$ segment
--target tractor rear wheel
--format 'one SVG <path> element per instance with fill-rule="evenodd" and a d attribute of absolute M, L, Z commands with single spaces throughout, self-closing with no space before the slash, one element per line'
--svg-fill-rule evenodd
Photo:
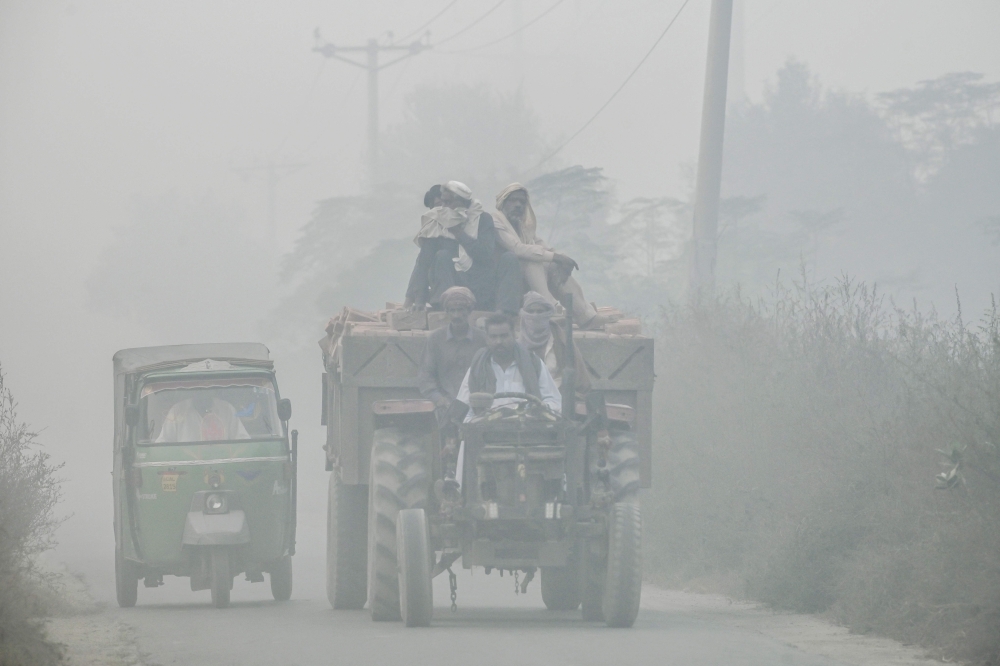
<path fill-rule="evenodd" d="M 273 598 L 277 601 L 288 601 L 291 597 L 293 586 L 293 569 L 291 556 L 286 555 L 279 560 L 270 571 L 270 585 Z"/>
<path fill-rule="evenodd" d="M 233 578 L 230 572 L 229 554 L 225 547 L 211 547 L 210 553 L 211 585 L 211 599 L 216 608 L 225 608 L 229 606 Z"/>
<path fill-rule="evenodd" d="M 370 463 L 368 543 L 368 599 L 373 621 L 401 620 L 397 552 L 397 518 L 401 510 L 427 507 L 430 476 L 427 451 L 430 447 L 429 436 L 405 432 L 398 428 L 384 428 L 375 431 Z"/>
<path fill-rule="evenodd" d="M 640 510 L 637 505 L 629 503 L 618 503 L 611 509 L 609 525 L 608 559 L 602 610 L 606 622 L 609 627 L 632 627 L 639 611 L 642 577 L 641 538 L 642 531 Z"/>
<path fill-rule="evenodd" d="M 364 607 L 367 593 L 367 573 L 368 489 L 363 485 L 345 485 L 335 470 L 330 476 L 328 492 L 327 550 L 326 569 L 327 595 L 329 602 L 334 609 L 360 609 Z"/>
<path fill-rule="evenodd" d="M 641 463 L 638 444 L 634 432 L 627 430 L 610 430 L 611 446 L 607 453 L 607 470 L 610 489 L 614 494 L 614 502 L 638 503 L 641 483 L 640 476 Z M 588 455 L 590 471 L 590 483 L 592 488 L 599 484 L 598 453 L 593 447 Z"/>
<path fill-rule="evenodd" d="M 123 608 L 134 607 L 137 601 L 138 577 L 135 573 L 132 565 L 125 559 L 124 554 L 116 547 L 115 555 L 116 594 L 118 605 Z"/>
<path fill-rule="evenodd" d="M 398 583 L 400 598 L 400 608 L 402 619 L 407 627 L 425 627 L 430 625 L 433 611 L 431 576 L 431 559 L 429 545 L 428 525 L 424 508 L 400 510 L 397 519 L 396 530 L 398 569 Z"/>

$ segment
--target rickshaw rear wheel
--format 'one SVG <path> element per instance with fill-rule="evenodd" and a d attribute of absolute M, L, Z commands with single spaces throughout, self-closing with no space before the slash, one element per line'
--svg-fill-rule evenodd
<path fill-rule="evenodd" d="M 230 573 L 229 552 L 223 547 L 212 547 L 210 551 L 211 577 L 211 596 L 214 606 L 218 608 L 226 608 L 230 602 L 230 594 L 232 586 L 232 577 Z"/>
<path fill-rule="evenodd" d="M 291 597 L 293 586 L 293 573 L 292 560 L 291 556 L 284 556 L 273 567 L 270 572 L 270 584 L 273 597 L 276 601 L 288 601 Z"/>
<path fill-rule="evenodd" d="M 134 607 L 137 601 L 138 582 L 139 578 L 135 573 L 132 566 L 128 563 L 123 554 L 120 550 L 116 548 L 115 555 L 116 592 L 117 602 L 120 607 L 125 608 Z"/>

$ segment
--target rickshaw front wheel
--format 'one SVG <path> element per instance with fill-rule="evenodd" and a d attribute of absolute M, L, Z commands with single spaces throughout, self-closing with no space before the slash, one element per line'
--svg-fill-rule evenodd
<path fill-rule="evenodd" d="M 135 573 L 132 567 L 126 560 L 122 552 L 116 548 L 115 557 L 116 593 L 118 605 L 123 608 L 134 607 L 137 601 L 138 577 Z"/>
<path fill-rule="evenodd" d="M 214 606 L 218 608 L 226 608 L 230 602 L 230 594 L 232 586 L 232 577 L 230 573 L 229 552 L 223 547 L 212 547 L 210 551 L 211 577 L 211 596 Z"/>
<path fill-rule="evenodd" d="M 291 598 L 293 583 L 293 577 L 292 560 L 291 556 L 283 556 L 273 567 L 270 572 L 270 582 L 272 594 L 276 601 L 287 601 Z"/>

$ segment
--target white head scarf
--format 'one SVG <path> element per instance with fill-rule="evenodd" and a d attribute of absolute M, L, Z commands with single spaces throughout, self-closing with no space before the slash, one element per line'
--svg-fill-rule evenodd
<path fill-rule="evenodd" d="M 496 209 L 501 216 L 513 227 L 514 226 L 506 217 L 501 209 L 504 202 L 512 193 L 519 191 L 523 191 L 527 198 L 525 217 L 517 230 L 519 234 L 521 241 L 526 244 L 537 244 L 536 232 L 537 222 L 531 203 L 529 194 L 527 190 L 522 184 L 515 182 L 504 188 L 496 197 Z"/>
<path fill-rule="evenodd" d="M 520 331 L 518 337 L 518 341 L 527 348 L 543 356 L 552 334 L 550 322 L 552 317 L 555 313 L 555 308 L 547 299 L 537 292 L 529 291 L 524 297 L 523 306 L 519 313 L 521 321 Z M 528 307 L 537 304 L 543 305 L 546 309 L 541 313 L 531 313 L 527 311 Z"/>

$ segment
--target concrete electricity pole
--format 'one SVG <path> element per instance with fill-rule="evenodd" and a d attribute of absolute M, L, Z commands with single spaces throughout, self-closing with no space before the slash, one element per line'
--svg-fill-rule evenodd
<path fill-rule="evenodd" d="M 715 268 L 717 251 L 718 217 L 722 169 L 728 72 L 733 0 L 712 0 L 699 155 L 693 219 L 693 251 L 689 286 L 691 299 L 695 301 L 702 297 L 711 296 L 715 286 Z"/>
<path fill-rule="evenodd" d="M 313 50 L 328 58 L 335 58 L 367 70 L 368 76 L 368 107 L 367 148 L 369 188 L 373 191 L 378 181 L 378 134 L 379 130 L 378 115 L 379 96 L 378 91 L 378 71 L 431 48 L 429 44 L 416 41 L 408 45 L 379 45 L 376 39 L 370 39 L 365 46 L 337 46 L 328 42 L 321 43 L 322 39 L 318 28 L 314 34 L 316 44 Z M 379 55 L 381 51 L 394 52 L 403 52 L 403 54 L 383 64 L 379 65 Z M 367 55 L 366 62 L 359 62 L 340 53 L 363 52 Z"/>
<path fill-rule="evenodd" d="M 256 172 L 264 172 L 265 176 L 267 192 L 267 239 L 273 249 L 276 238 L 276 207 L 277 185 L 281 179 L 307 166 L 307 163 L 286 163 L 276 164 L 273 159 L 269 159 L 266 164 L 260 164 L 243 167 L 232 167 L 234 171 L 240 174 L 245 178 Z"/>

